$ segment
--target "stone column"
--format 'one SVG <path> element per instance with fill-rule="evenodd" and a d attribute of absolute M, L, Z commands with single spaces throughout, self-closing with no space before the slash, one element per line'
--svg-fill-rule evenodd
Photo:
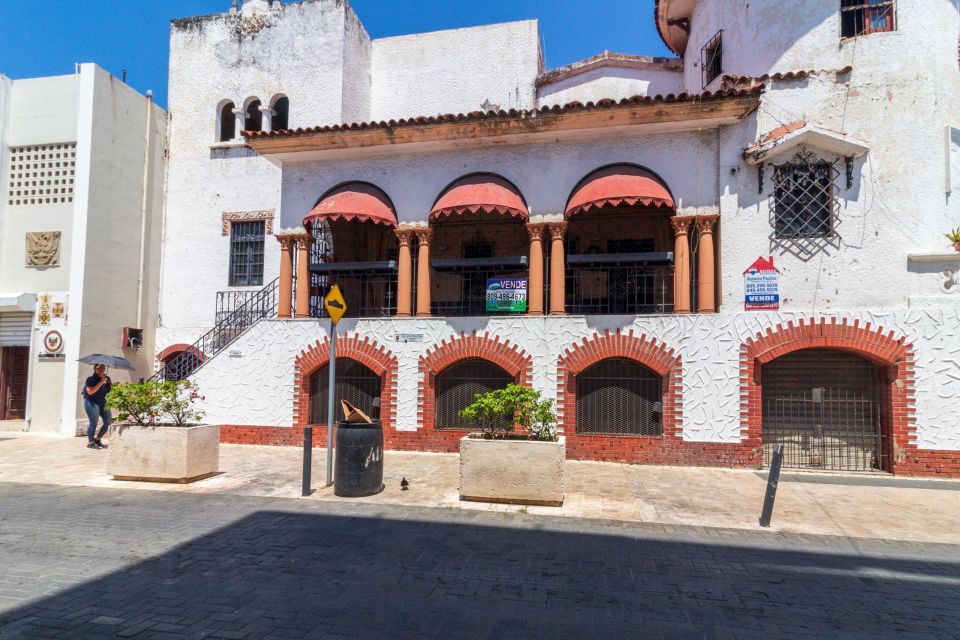
<path fill-rule="evenodd" d="M 296 307 L 295 312 L 297 318 L 304 318 L 309 317 L 310 313 L 309 309 L 311 281 L 309 267 L 310 250 L 313 243 L 313 236 L 309 232 L 298 236 L 299 243 L 297 265 Z"/>
<path fill-rule="evenodd" d="M 262 105 L 259 107 L 261 114 L 261 130 L 265 132 L 271 131 L 272 127 L 272 117 L 277 114 L 275 112 L 269 105 Z"/>
<path fill-rule="evenodd" d="M 715 313 L 717 309 L 716 305 L 715 268 L 715 253 L 713 231 L 715 225 L 720 215 L 706 215 L 697 217 L 696 225 L 699 233 L 698 250 L 698 285 L 697 298 L 698 302 L 697 311 L 701 313 Z"/>
<path fill-rule="evenodd" d="M 398 264 L 397 293 L 397 303 L 396 316 L 401 317 L 410 317 L 412 313 L 412 259 L 410 243 L 414 236 L 414 231 L 409 228 L 399 228 L 394 231 L 399 241 Z"/>
<path fill-rule="evenodd" d="M 416 316 L 426 317 L 431 315 L 431 279 L 430 256 L 430 241 L 432 237 L 432 229 L 424 228 L 415 231 L 418 241 L 417 285 Z"/>
<path fill-rule="evenodd" d="M 567 222 L 549 223 L 548 227 L 551 237 L 550 278 L 550 290 L 549 315 L 565 315 L 565 250 L 564 245 L 565 233 L 567 226 Z"/>
<path fill-rule="evenodd" d="M 292 284 L 293 269 L 292 264 L 292 255 L 297 236 L 288 234 L 284 235 L 278 234 L 275 236 L 281 246 L 281 257 L 279 279 L 278 285 L 279 289 L 278 298 L 278 318 L 291 318 Z"/>
<path fill-rule="evenodd" d="M 689 229 L 695 217 L 682 217 L 675 216 L 670 219 L 675 233 L 674 266 L 674 313 L 691 313 L 691 308 L 690 290 L 691 282 L 689 240 Z"/>
<path fill-rule="evenodd" d="M 544 268 L 542 239 L 545 226 L 543 223 L 528 223 L 527 227 L 530 239 L 528 297 L 528 315 L 544 315 Z"/>
<path fill-rule="evenodd" d="M 235 124 L 234 140 L 241 140 L 243 137 L 242 132 L 245 128 L 245 110 L 242 108 L 234 108 Z"/>

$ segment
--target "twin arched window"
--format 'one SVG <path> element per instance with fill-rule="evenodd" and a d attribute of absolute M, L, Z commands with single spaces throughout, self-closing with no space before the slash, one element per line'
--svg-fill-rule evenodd
<path fill-rule="evenodd" d="M 235 102 L 228 100 L 222 101 L 218 107 L 216 115 L 216 139 L 220 142 L 226 142 L 237 138 L 237 114 L 241 113 L 243 118 L 242 125 L 242 130 L 251 131 L 261 131 L 265 129 L 275 131 L 287 129 L 289 124 L 289 98 L 281 94 L 272 99 L 270 109 L 265 110 L 260 99 L 255 97 L 248 98 L 244 105 L 243 111 L 238 113 Z M 265 123 L 264 112 L 267 116 Z"/>

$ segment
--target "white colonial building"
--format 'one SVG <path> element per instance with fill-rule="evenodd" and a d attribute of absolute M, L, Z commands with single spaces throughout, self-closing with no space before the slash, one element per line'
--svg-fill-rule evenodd
<path fill-rule="evenodd" d="M 113 380 L 126 381 L 152 375 L 160 269 L 160 239 L 167 122 L 166 111 L 94 64 L 81 64 L 72 75 L 14 80 L 0 75 L 0 243 L 0 419 L 9 428 L 74 434 L 83 418 L 81 385 L 92 370 L 76 362 L 79 356 L 91 353 L 124 354 L 138 369 L 133 372 L 109 372 Z"/>
<path fill-rule="evenodd" d="M 306 424 L 324 425 L 330 325 L 320 300 L 334 282 L 344 290 L 349 310 L 338 331 L 337 392 L 363 406 L 379 396 L 388 448 L 454 451 L 465 428 L 456 413 L 478 391 L 518 381 L 555 396 L 570 458 L 658 463 L 757 466 L 782 442 L 791 467 L 960 475 L 960 256 L 943 234 L 960 224 L 960 16 L 953 0 L 830 0 L 746 2 L 739 0 L 658 0 L 656 25 L 676 60 L 605 53 L 564 68 L 544 70 L 536 21 L 520 22 L 372 40 L 346 1 L 247 2 L 226 13 L 172 22 L 170 91 L 171 133 L 158 342 L 161 376 L 194 378 L 204 389 L 208 419 L 222 423 L 224 441 L 298 445 Z"/>

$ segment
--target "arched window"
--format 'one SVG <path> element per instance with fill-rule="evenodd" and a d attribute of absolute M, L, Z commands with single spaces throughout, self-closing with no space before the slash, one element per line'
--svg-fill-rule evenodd
<path fill-rule="evenodd" d="M 245 111 L 245 119 L 244 130 L 249 131 L 262 131 L 262 114 L 260 110 L 261 102 L 259 99 L 253 99 L 248 102 Z"/>
<path fill-rule="evenodd" d="M 272 109 L 274 113 L 272 117 L 271 126 L 271 131 L 277 131 L 289 129 L 289 98 L 282 96 L 275 99 L 273 103 Z"/>
<path fill-rule="evenodd" d="M 227 101 L 222 103 L 218 111 L 217 117 L 218 141 L 225 142 L 234 139 L 236 132 L 236 118 L 234 112 L 235 106 L 232 101 Z"/>
<path fill-rule="evenodd" d="M 581 434 L 634 435 L 658 437 L 663 435 L 662 410 L 662 379 L 653 371 L 635 361 L 624 358 L 609 358 L 594 364 L 576 376 L 576 433 Z"/>
<path fill-rule="evenodd" d="M 341 419 L 340 400 L 345 400 L 372 417 L 374 400 L 381 397 L 381 378 L 363 364 L 348 358 L 338 358 L 336 363 L 337 373 L 335 381 L 335 419 Z M 327 414 L 328 402 L 329 364 L 325 364 L 310 376 L 310 402 L 309 425 L 324 425 L 328 423 Z"/>
<path fill-rule="evenodd" d="M 473 402 L 477 394 L 504 388 L 514 382 L 514 377 L 501 367 L 486 360 L 474 358 L 459 361 L 437 374 L 435 382 L 435 429 L 471 429 L 477 427 L 459 418 L 459 412 Z"/>

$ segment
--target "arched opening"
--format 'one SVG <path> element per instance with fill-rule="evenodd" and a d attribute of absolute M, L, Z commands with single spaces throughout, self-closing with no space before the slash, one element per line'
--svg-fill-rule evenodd
<path fill-rule="evenodd" d="M 337 358 L 334 398 L 335 419 L 341 419 L 340 400 L 345 400 L 369 415 L 373 415 L 374 400 L 379 400 L 381 396 L 382 381 L 380 376 L 359 362 L 348 358 Z M 322 366 L 310 376 L 309 386 L 309 425 L 328 425 L 329 362 Z"/>
<path fill-rule="evenodd" d="M 658 437 L 663 435 L 663 379 L 652 370 L 633 360 L 626 358 L 608 358 L 595 363 L 576 376 L 576 434 L 626 435 Z"/>
<path fill-rule="evenodd" d="M 526 312 L 526 282 L 528 275 L 528 238 L 525 226 L 528 216 L 526 203 L 516 186 L 500 176 L 489 174 L 471 174 L 454 181 L 439 196 L 430 214 L 430 224 L 433 234 L 430 266 L 435 275 L 432 279 L 431 296 L 431 314 L 441 316 L 479 316 Z M 503 295 L 488 295 L 488 289 L 501 291 Z M 510 297 L 522 287 L 523 294 Z"/>
<path fill-rule="evenodd" d="M 376 317 L 393 315 L 396 311 L 398 241 L 394 231 L 396 224 L 396 214 L 392 202 L 384 192 L 375 186 L 365 182 L 350 182 L 338 186 L 324 194 L 304 220 L 304 224 L 314 237 L 310 253 L 311 291 L 311 315 L 323 318 L 326 314 L 322 299 L 334 283 L 338 284 L 346 299 L 349 317 Z"/>
<path fill-rule="evenodd" d="M 648 169 L 628 164 L 618 164 L 595 170 L 580 181 L 569 198 L 566 213 L 568 224 L 566 235 L 566 310 L 574 314 L 638 314 L 671 312 L 673 307 L 673 255 L 674 235 L 670 220 L 675 211 L 673 198 L 662 180 Z"/>
<path fill-rule="evenodd" d="M 205 356 L 192 345 L 180 343 L 169 346 L 158 354 L 157 359 L 161 362 L 162 379 L 166 381 L 175 381 L 184 380 L 204 362 Z"/>
<path fill-rule="evenodd" d="M 810 348 L 791 352 L 762 365 L 760 374 L 762 405 L 762 439 L 764 464 L 769 466 L 774 445 L 784 445 L 784 466 L 794 468 L 848 471 L 882 470 L 888 468 L 883 424 L 885 411 L 883 389 L 885 369 L 858 355 L 836 349 Z"/>
<path fill-rule="evenodd" d="M 479 358 L 470 358 L 456 362 L 436 375 L 435 384 L 435 412 L 434 425 L 436 429 L 471 429 L 477 427 L 460 418 L 459 412 L 472 403 L 477 394 L 504 388 L 517 380 L 504 369 L 489 361 Z"/>
<path fill-rule="evenodd" d="M 262 131 L 262 121 L 263 117 L 260 109 L 262 102 L 255 98 L 247 101 L 245 109 L 244 131 Z"/>
<path fill-rule="evenodd" d="M 234 113 L 235 105 L 233 101 L 225 101 L 220 106 L 217 113 L 217 127 L 218 141 L 222 142 L 226 142 L 234 139 L 236 132 L 236 117 Z"/>
<path fill-rule="evenodd" d="M 280 96 L 275 98 L 272 104 L 272 108 L 273 114 L 271 120 L 271 131 L 281 131 L 289 128 L 289 98 L 285 96 Z"/>

